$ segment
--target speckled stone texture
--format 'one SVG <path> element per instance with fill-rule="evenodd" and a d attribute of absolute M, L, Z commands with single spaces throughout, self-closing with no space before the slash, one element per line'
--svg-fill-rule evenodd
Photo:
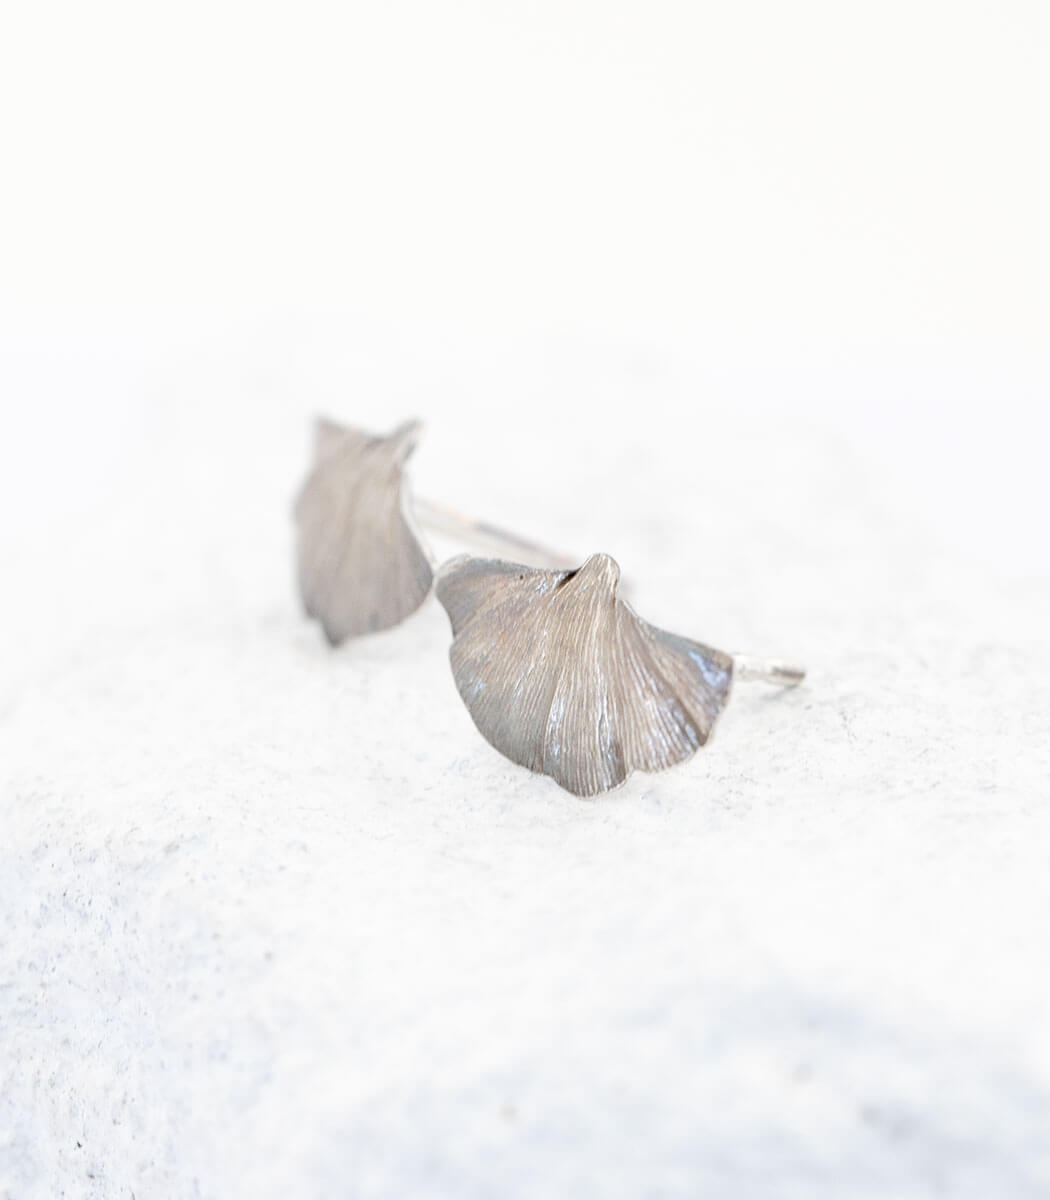
<path fill-rule="evenodd" d="M 0 663 L 0 1197 L 188 1200 L 534 1196 L 780 1198 L 1045 1197 L 1050 1189 L 1050 869 L 1050 717 L 1049 586 L 948 550 L 876 429 L 880 404 L 850 406 L 851 369 L 817 387 L 801 367 L 752 372 L 742 356 L 709 371 L 694 357 L 600 346 L 384 343 L 343 326 L 227 337 L 211 343 L 44 360 L 25 373 L 5 468 L 22 498 L 0 511 L 4 579 Z M 801 689 L 738 688 L 709 745 L 684 765 L 585 801 L 505 760 L 476 733 L 448 668 L 449 622 L 433 597 L 397 629 L 331 651 L 296 597 L 292 506 L 317 410 L 378 430 L 419 414 L 429 431 L 412 464 L 418 490 L 583 555 L 602 549 L 620 562 L 632 604 L 652 622 L 734 651 L 790 655 L 810 668 Z"/>

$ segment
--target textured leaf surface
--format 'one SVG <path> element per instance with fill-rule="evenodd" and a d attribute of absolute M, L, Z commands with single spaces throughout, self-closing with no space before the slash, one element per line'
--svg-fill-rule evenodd
<path fill-rule="evenodd" d="M 732 677 L 731 656 L 657 629 L 642 620 L 616 595 L 619 567 L 607 555 L 594 555 L 576 572 L 541 571 L 495 560 L 460 558 L 439 571 L 436 593 L 449 614 L 454 635 L 450 656 L 458 689 L 479 730 L 492 745 L 514 761 L 549 776 L 577 795 L 594 795 L 619 785 L 634 769 L 657 771 L 685 760 L 706 742 L 729 694 Z"/>
<path fill-rule="evenodd" d="M 402 504 L 402 469 L 418 438 L 419 425 L 411 422 L 387 437 L 376 437 L 320 419 L 315 428 L 315 462 L 297 502 L 299 588 L 307 613 L 320 621 L 331 643 L 395 626 L 417 609 L 429 592 L 433 578 L 431 564 L 417 534 L 406 519 Z"/>

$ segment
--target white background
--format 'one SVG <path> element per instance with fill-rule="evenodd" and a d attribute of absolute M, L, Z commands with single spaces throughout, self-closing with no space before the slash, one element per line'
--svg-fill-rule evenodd
<path fill-rule="evenodd" d="M 1042 438 L 1050 315 L 1050 168 L 1046 151 L 1050 17 L 1042 3 L 556 4 L 178 5 L 9 4 L 0 45 L 2 156 L 0 296 L 16 346 L 32 333 L 42 355 L 99 345 L 100 332 L 134 344 L 145 329 L 179 340 L 206 325 L 337 309 L 349 334 L 354 318 L 402 327 L 560 331 L 571 340 L 595 329 L 632 343 L 653 332 L 764 375 L 760 389 L 765 403 L 818 403 L 851 434 L 871 443 L 945 533 L 1024 570 L 1049 568 L 1032 514 L 1046 508 Z M 798 396 L 786 367 L 802 370 Z"/>
<path fill-rule="evenodd" d="M 587 4 L 7 5 L 0 21 L 0 758 L 4 830 L 0 852 L 0 1196 L 531 1195 L 1041 1195 L 1050 1187 L 1047 896 L 1050 342 L 1050 10 L 1040 3 Z M 739 696 L 711 747 L 688 766 L 585 805 L 504 762 L 477 737 L 448 680 L 444 616 L 432 603 L 402 629 L 331 656 L 300 618 L 291 583 L 289 508 L 319 410 L 380 431 L 413 414 L 429 424 L 414 466 L 419 490 L 579 551 L 616 553 L 643 615 L 720 646 L 804 657 L 812 678 L 794 697 Z"/>

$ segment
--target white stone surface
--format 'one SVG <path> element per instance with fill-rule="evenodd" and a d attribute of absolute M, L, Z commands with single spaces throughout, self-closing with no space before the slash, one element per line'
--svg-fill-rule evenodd
<path fill-rule="evenodd" d="M 886 385 L 855 403 L 858 370 L 749 363 L 744 352 L 564 340 L 454 343 L 308 323 L 200 342 L 23 349 L 4 360 L 18 435 L 6 453 L 0 651 L 0 1197 L 501 1197 L 1043 1197 L 1050 1193 L 1050 658 L 1046 575 L 1003 567 L 978 544 L 968 556 L 938 524 L 948 486 L 1010 488 L 1008 455 L 981 472 L 983 441 L 932 452 L 951 415 L 952 376 L 902 367 L 936 398 L 910 415 Z M 711 745 L 686 766 L 585 803 L 500 758 L 474 731 L 447 670 L 448 623 L 433 599 L 402 628 L 332 653 L 300 614 L 292 588 L 290 502 L 307 456 L 309 415 L 318 410 L 380 429 L 417 414 L 430 426 L 414 464 L 418 490 L 580 552 L 613 552 L 645 617 L 728 649 L 799 657 L 811 674 L 797 693 L 740 687 Z"/>

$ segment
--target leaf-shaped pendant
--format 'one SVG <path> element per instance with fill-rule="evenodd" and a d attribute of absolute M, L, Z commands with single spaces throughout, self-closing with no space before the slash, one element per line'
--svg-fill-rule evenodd
<path fill-rule="evenodd" d="M 414 612 L 428 595 L 433 579 L 432 563 L 408 514 L 402 497 L 404 463 L 416 445 L 420 430 L 418 422 L 406 423 L 387 437 L 377 437 L 323 420 L 316 425 L 314 464 L 294 507 L 298 528 L 298 580 L 306 612 L 319 620 L 330 643 L 337 645 L 345 639 L 390 628 Z"/>
<path fill-rule="evenodd" d="M 436 575 L 436 594 L 450 616 L 454 638 L 449 656 L 458 690 L 481 734 L 499 751 L 517 763 L 545 774 L 576 795 L 592 796 L 620 785 L 633 770 L 658 771 L 684 761 L 706 742 L 728 698 L 733 676 L 732 656 L 648 625 L 617 594 L 619 567 L 611 557 L 597 553 L 574 572 L 538 570 L 502 561 L 461 557 L 446 564 Z"/>

